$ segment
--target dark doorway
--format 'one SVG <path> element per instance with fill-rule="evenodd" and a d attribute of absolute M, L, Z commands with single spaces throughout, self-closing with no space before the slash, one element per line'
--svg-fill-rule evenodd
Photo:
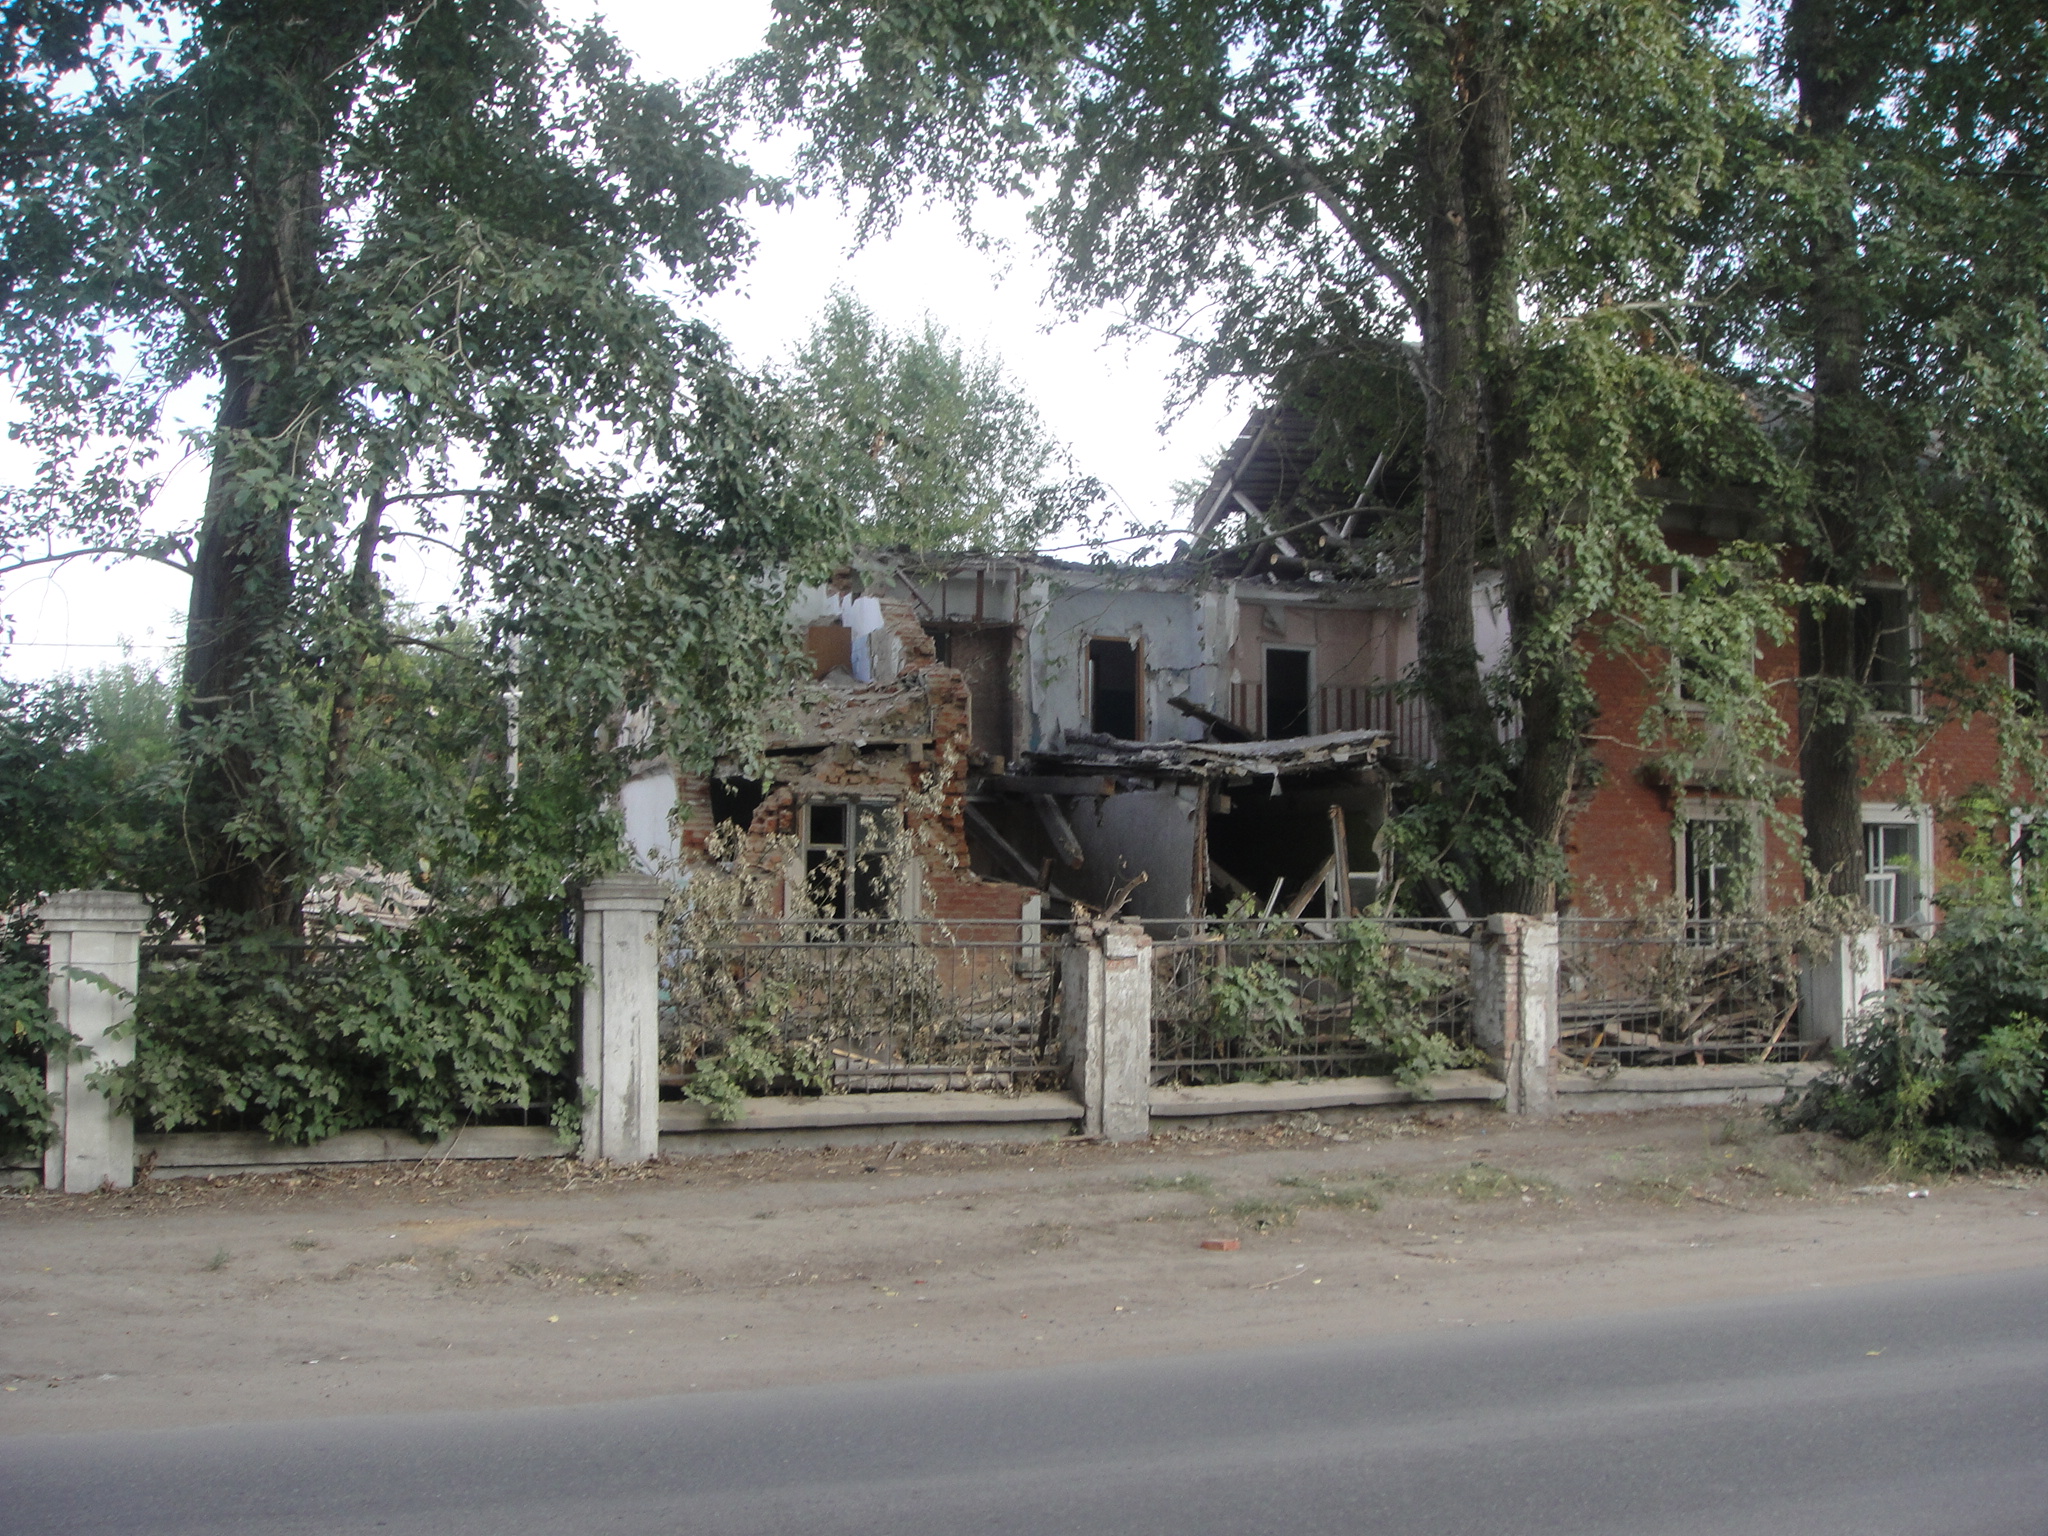
<path fill-rule="evenodd" d="M 1265 651 L 1266 735 L 1271 740 L 1311 735 L 1310 652 L 1270 647 Z"/>
<path fill-rule="evenodd" d="M 1139 673 L 1138 647 L 1133 641 L 1117 639 L 1091 639 L 1088 649 L 1090 718 L 1092 731 L 1122 740 L 1140 740 Z"/>

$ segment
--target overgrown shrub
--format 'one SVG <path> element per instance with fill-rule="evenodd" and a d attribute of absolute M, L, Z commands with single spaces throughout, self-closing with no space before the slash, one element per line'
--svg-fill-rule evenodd
<path fill-rule="evenodd" d="M 511 1108 L 552 1104 L 554 1125 L 566 1136 L 578 1125 L 571 1003 L 581 972 L 557 903 L 535 901 L 472 913 L 435 913 L 406 930 L 366 926 L 332 933 L 305 947 L 255 937 L 146 965 L 134 1024 L 135 1062 L 102 1074 L 117 1099 L 159 1130 L 216 1124 L 225 1116 L 252 1118 L 275 1139 L 303 1143 L 365 1126 L 392 1126 L 431 1136 Z"/>
<path fill-rule="evenodd" d="M 38 1152 L 47 1142 L 52 1128 L 50 1099 L 45 1086 L 45 1064 L 48 1053 L 67 1049 L 73 1038 L 57 1023 L 48 1005 L 48 973 L 40 957 L 16 940 L 0 944 L 0 1162 L 13 1162 Z"/>
<path fill-rule="evenodd" d="M 1376 922 L 1362 919 L 1336 923 L 1328 938 L 1304 943 L 1294 921 L 1263 918 L 1241 897 L 1214 929 L 1220 942 L 1194 950 L 1186 957 L 1195 974 L 1167 1027 L 1187 1047 L 1204 1054 L 1247 1057 L 1247 1066 L 1194 1069 L 1198 1078 L 1224 1073 L 1233 1079 L 1277 1075 L 1252 1065 L 1260 1056 L 1289 1054 L 1315 1044 L 1362 1048 L 1353 1069 L 1390 1074 L 1406 1086 L 1418 1087 L 1434 1073 L 1484 1060 L 1437 1026 L 1453 999 L 1470 986 L 1463 965 L 1448 970 L 1419 963 Z"/>
<path fill-rule="evenodd" d="M 1853 1043 L 1792 1111 L 1798 1123 L 1868 1141 L 1895 1167 L 1947 1172 L 2005 1160 L 2048 1161 L 2048 908 L 2032 902 L 2021 907 L 1984 894 L 1947 909 L 1943 926 L 1922 952 L 1917 975 L 1892 987 L 1882 1012 L 1864 1026 Z"/>

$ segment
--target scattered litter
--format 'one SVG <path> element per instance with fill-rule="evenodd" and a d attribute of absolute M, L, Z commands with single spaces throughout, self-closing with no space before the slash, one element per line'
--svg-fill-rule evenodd
<path fill-rule="evenodd" d="M 1241 1246 L 1240 1240 L 1235 1238 L 1213 1238 L 1201 1240 L 1200 1246 L 1203 1250 L 1214 1251 L 1237 1251 Z"/>
<path fill-rule="evenodd" d="M 1254 1283 L 1247 1288 L 1254 1289 L 1270 1289 L 1284 1282 L 1298 1277 L 1306 1268 L 1306 1264 L 1297 1264 L 1293 1272 L 1269 1281 Z"/>
<path fill-rule="evenodd" d="M 1908 1192 L 1907 1198 L 1913 1199 L 1925 1198 L 1931 1196 L 1931 1189 L 1923 1188 L 1924 1189 L 1914 1190 Z"/>

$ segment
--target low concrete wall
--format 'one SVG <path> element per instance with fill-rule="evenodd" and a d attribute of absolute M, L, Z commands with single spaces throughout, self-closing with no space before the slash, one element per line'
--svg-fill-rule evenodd
<path fill-rule="evenodd" d="M 751 1150 L 821 1146 L 880 1146 L 900 1141 L 999 1142 L 1044 1141 L 1068 1138 L 1080 1131 L 1086 1110 L 1078 1098 L 1062 1091 L 1013 1095 L 949 1091 L 884 1093 L 752 1099 L 739 1122 L 715 1122 L 699 1104 L 669 1102 L 660 1106 L 661 1154 L 670 1157 L 716 1156 Z"/>
<path fill-rule="evenodd" d="M 1389 1077 L 1366 1076 L 1297 1082 L 1153 1088 L 1150 1109 L 1154 1121 L 1216 1116 L 1276 1116 L 1334 1108 L 1369 1107 L 1448 1101 L 1499 1102 L 1505 1098 L 1508 1086 L 1486 1071 L 1462 1070 L 1438 1074 L 1427 1080 L 1426 1091 L 1413 1090 Z"/>
<path fill-rule="evenodd" d="M 138 1133 L 135 1142 L 139 1162 L 154 1157 L 153 1178 L 200 1177 L 256 1172 L 278 1172 L 384 1162 L 425 1162 L 558 1157 L 569 1151 L 549 1127 L 476 1127 L 460 1130 L 452 1136 L 426 1141 L 400 1130 L 357 1130 L 306 1145 L 276 1142 L 259 1132 L 200 1132 Z"/>
<path fill-rule="evenodd" d="M 1798 1063 L 1778 1065 L 1696 1065 L 1665 1067 L 1621 1067 L 1610 1073 L 1560 1072 L 1555 1087 L 1559 1109 L 1572 1112 L 1627 1112 L 1686 1107 L 1773 1105 L 1806 1086 L 1826 1068 L 1821 1063 Z"/>

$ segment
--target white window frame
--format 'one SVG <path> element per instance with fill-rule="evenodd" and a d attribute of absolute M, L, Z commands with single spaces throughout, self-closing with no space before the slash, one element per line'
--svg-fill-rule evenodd
<path fill-rule="evenodd" d="M 1864 802 L 1861 807 L 1860 821 L 1863 828 L 1879 825 L 1909 825 L 1914 828 L 1916 885 L 1912 915 L 1895 926 L 1922 939 L 1931 934 L 1934 926 L 1934 823 L 1932 810 L 1898 803 Z M 1865 868 L 1866 881 L 1872 872 Z"/>
<path fill-rule="evenodd" d="M 1688 924 L 1698 921 L 1712 922 L 1720 919 L 1695 920 L 1691 915 L 1691 900 L 1686 857 L 1690 824 L 1697 822 L 1742 822 L 1757 854 L 1750 875 L 1748 909 L 1752 912 L 1761 911 L 1766 890 L 1764 827 L 1761 809 L 1749 802 L 1704 798 L 1688 798 L 1681 813 L 1673 818 L 1672 834 L 1673 856 L 1673 889 L 1686 908 Z"/>

